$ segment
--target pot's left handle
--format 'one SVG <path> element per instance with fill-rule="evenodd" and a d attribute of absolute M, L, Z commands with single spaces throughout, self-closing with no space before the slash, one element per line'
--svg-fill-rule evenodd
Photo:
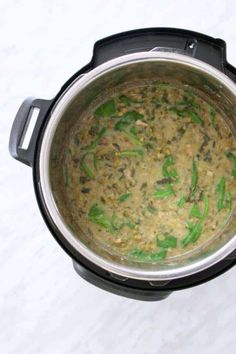
<path fill-rule="evenodd" d="M 22 104 L 19 109 L 17 113 L 11 129 L 9 144 L 9 150 L 12 157 L 29 166 L 32 166 L 33 162 L 36 145 L 41 127 L 47 115 L 50 106 L 52 102 L 51 100 L 36 99 L 32 97 L 28 97 Z"/>

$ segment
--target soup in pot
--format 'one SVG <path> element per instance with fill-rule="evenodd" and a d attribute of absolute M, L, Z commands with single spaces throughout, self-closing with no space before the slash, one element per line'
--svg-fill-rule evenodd
<path fill-rule="evenodd" d="M 68 225 L 73 217 L 73 233 L 80 235 L 76 228 L 81 229 L 97 244 L 124 258 L 144 262 L 155 262 L 178 256 L 191 251 L 216 237 L 222 230 L 230 217 L 236 195 L 236 144 L 235 139 L 221 112 L 197 93 L 173 84 L 152 82 L 123 88 L 104 96 L 97 105 L 89 108 L 77 121 L 66 138 L 63 153 L 60 159 L 60 165 L 63 172 L 63 179 L 59 188 L 53 184 L 53 191 L 56 201 L 59 189 L 63 188 L 66 200 L 66 208 L 62 214 Z M 51 169 L 51 181 L 58 173 L 58 162 L 54 164 L 52 158 Z"/>

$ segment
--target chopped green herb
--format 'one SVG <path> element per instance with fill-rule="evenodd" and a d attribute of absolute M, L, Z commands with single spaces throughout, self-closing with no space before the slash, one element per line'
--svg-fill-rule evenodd
<path fill-rule="evenodd" d="M 215 109 L 211 106 L 209 104 L 208 108 L 208 112 L 210 120 L 210 123 L 213 128 L 216 128 L 216 113 Z"/>
<path fill-rule="evenodd" d="M 92 143 L 86 146 L 85 146 L 84 150 L 89 151 L 91 151 L 95 149 L 99 144 L 102 137 L 106 134 L 107 130 L 107 129 L 108 128 L 104 127 L 98 132 L 97 137 Z"/>
<path fill-rule="evenodd" d="M 186 106 L 185 104 L 181 105 L 183 104 L 178 104 L 178 105 L 170 107 L 169 110 L 171 111 L 180 117 L 183 117 L 187 115 L 188 113 L 187 109 L 186 111 Z"/>
<path fill-rule="evenodd" d="M 125 95 L 121 95 L 119 98 L 119 99 L 124 105 L 129 106 L 132 104 L 139 103 L 143 103 L 140 101 L 138 101 L 132 98 L 128 97 Z"/>
<path fill-rule="evenodd" d="M 96 157 L 94 153 L 90 152 L 89 152 L 85 154 L 84 155 L 81 160 L 80 167 L 81 170 L 91 179 L 95 179 L 95 177 L 94 173 L 91 168 L 90 168 L 88 164 L 89 164 L 88 157 L 91 156 L 92 156 L 93 160 L 93 164 L 95 169 L 96 169 Z"/>
<path fill-rule="evenodd" d="M 111 224 L 115 231 L 116 230 L 120 230 L 123 226 L 124 225 L 122 221 L 121 223 L 121 221 L 114 213 L 111 218 Z"/>
<path fill-rule="evenodd" d="M 100 117 L 109 117 L 114 114 L 116 110 L 115 103 L 114 99 L 112 99 L 108 101 L 99 106 L 94 112 L 95 116 Z"/>
<path fill-rule="evenodd" d="M 198 124 L 203 124 L 203 120 L 202 119 L 197 113 L 192 111 L 193 107 L 195 109 L 199 109 L 199 106 L 194 100 L 192 93 L 188 92 L 190 93 L 185 93 L 185 95 L 181 101 L 176 102 L 176 104 L 175 105 L 170 107 L 169 110 L 173 112 L 180 117 L 184 117 L 190 115 L 192 121 Z"/>
<path fill-rule="evenodd" d="M 158 188 L 156 189 L 153 195 L 155 198 L 162 199 L 170 196 L 175 195 L 175 193 L 171 185 L 169 185 L 171 184 L 167 185 L 166 189 L 162 189 Z"/>
<path fill-rule="evenodd" d="M 126 193 L 119 196 L 119 201 L 122 202 L 126 201 L 132 194 L 133 193 Z"/>
<path fill-rule="evenodd" d="M 183 196 L 177 201 L 177 206 L 181 208 L 182 208 L 185 202 L 186 202 L 186 198 L 187 197 Z"/>
<path fill-rule="evenodd" d="M 124 157 L 142 157 L 143 159 L 144 155 L 144 150 L 142 149 L 135 149 L 131 150 L 125 150 L 118 153 L 119 156 Z"/>
<path fill-rule="evenodd" d="M 185 94 L 183 98 L 183 103 L 185 103 L 190 108 L 195 107 L 193 108 L 198 109 L 200 108 L 199 104 L 195 102 L 193 93 L 189 91 L 187 92 L 185 92 Z"/>
<path fill-rule="evenodd" d="M 198 172 L 196 163 L 194 159 L 193 158 L 192 167 L 191 180 L 190 193 L 190 197 L 193 197 L 196 191 L 198 180 Z"/>
<path fill-rule="evenodd" d="M 122 131 L 123 130 L 132 123 L 129 120 L 121 118 L 114 126 L 114 130 Z"/>
<path fill-rule="evenodd" d="M 232 152 L 228 151 L 226 153 L 225 151 L 225 156 L 233 162 L 233 166 L 232 175 L 234 178 L 235 180 L 236 178 L 236 157 Z"/>
<path fill-rule="evenodd" d="M 110 232 L 112 232 L 114 228 L 109 217 L 107 216 L 105 212 L 102 208 L 97 205 L 99 204 L 94 204 L 90 209 L 88 216 L 89 220 L 97 224 L 103 228 Z"/>
<path fill-rule="evenodd" d="M 176 169 L 170 169 L 168 168 L 174 164 L 174 162 L 173 158 L 170 154 L 170 156 L 166 157 L 163 164 L 162 169 L 162 173 L 164 177 L 170 178 L 174 178 L 176 180 L 178 179 L 178 175 Z"/>
<path fill-rule="evenodd" d="M 225 194 L 225 179 L 223 175 L 220 180 L 216 187 L 216 191 L 218 194 L 217 206 L 217 210 L 218 212 L 222 210 L 224 208 Z"/>
<path fill-rule="evenodd" d="M 192 121 L 193 122 L 197 124 L 199 124 L 203 126 L 204 124 L 204 122 L 202 118 L 195 112 L 188 112 L 189 115 Z"/>
<path fill-rule="evenodd" d="M 114 126 L 115 131 L 116 130 L 121 131 L 128 126 L 133 123 L 137 121 L 137 120 L 141 120 L 145 117 L 143 115 L 135 111 L 128 111 L 130 112 L 126 112 Z"/>
<path fill-rule="evenodd" d="M 129 131 L 133 136 L 137 137 L 137 130 L 135 126 L 132 126 Z"/>
<path fill-rule="evenodd" d="M 130 141 L 137 145 L 142 145 L 142 143 L 137 137 L 137 136 L 131 133 L 124 130 L 123 132 Z"/>
<path fill-rule="evenodd" d="M 167 250 L 168 249 L 164 248 L 156 252 L 150 252 L 144 251 L 140 249 L 135 249 L 130 252 L 129 251 L 129 256 L 133 258 L 133 257 L 138 259 L 142 261 L 157 261 L 165 259 L 167 254 Z"/>
<path fill-rule="evenodd" d="M 131 229 L 134 229 L 136 225 L 136 224 L 132 222 L 129 218 L 126 218 L 124 221 L 124 225 Z"/>
<path fill-rule="evenodd" d="M 169 234 L 165 233 L 164 235 L 158 235 L 156 238 L 156 243 L 158 247 L 165 248 L 176 248 L 177 244 L 177 238 Z"/>

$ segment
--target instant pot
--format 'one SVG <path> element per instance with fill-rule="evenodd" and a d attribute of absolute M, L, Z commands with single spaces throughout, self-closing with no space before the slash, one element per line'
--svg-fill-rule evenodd
<path fill-rule="evenodd" d="M 235 116 L 236 112 L 236 69 L 226 61 L 226 45 L 224 41 L 198 33 L 181 29 L 163 28 L 147 28 L 120 33 L 95 42 L 91 61 L 71 77 L 62 87 L 55 98 L 49 100 L 28 98 L 23 102 L 15 118 L 10 135 L 9 149 L 12 157 L 27 165 L 32 167 L 34 187 L 38 205 L 46 224 L 54 237 L 72 259 L 75 271 L 89 282 L 103 289 L 119 295 L 140 300 L 154 301 L 166 298 L 171 292 L 198 285 L 219 275 L 231 268 L 236 263 L 236 226 L 235 209 L 223 231 L 213 242 L 199 251 L 175 261 L 167 262 L 160 265 L 125 264 L 116 259 L 104 257 L 101 251 L 92 249 L 76 236 L 64 221 L 54 199 L 50 182 L 50 155 L 52 150 L 59 141 L 63 141 L 63 136 L 83 111 L 103 90 L 115 88 L 122 84 L 131 82 L 137 79 L 145 79 L 156 78 L 163 81 L 167 78 L 172 78 L 187 86 L 201 91 L 213 101 L 225 113 L 232 131 L 236 134 Z M 24 139 L 34 117 L 36 121 L 27 146 Z"/>

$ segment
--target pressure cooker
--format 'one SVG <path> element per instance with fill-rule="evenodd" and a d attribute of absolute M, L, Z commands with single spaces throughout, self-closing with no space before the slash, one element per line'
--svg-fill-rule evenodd
<path fill-rule="evenodd" d="M 233 214 L 222 235 L 202 253 L 188 259 L 179 260 L 178 263 L 171 262 L 161 267 L 145 267 L 129 264 L 120 263 L 118 259 L 108 259 L 103 257 L 102 252 L 91 249 L 71 231 L 57 208 L 53 195 L 50 180 L 49 162 L 55 134 L 60 130 L 62 136 L 66 133 L 65 124 L 73 124 L 73 119 L 77 119 L 74 112 L 82 113 L 85 108 L 102 90 L 114 88 L 118 84 L 131 82 L 137 77 L 145 79 L 156 77 L 160 79 L 168 77 L 174 78 L 184 84 L 202 91 L 212 99 L 230 117 L 233 130 L 235 126 L 236 106 L 236 69 L 226 61 L 226 43 L 221 39 L 217 39 L 195 32 L 181 29 L 167 28 L 146 28 L 116 34 L 98 41 L 94 46 L 92 58 L 90 62 L 74 74 L 61 88 L 54 99 L 38 99 L 30 97 L 23 102 L 16 115 L 10 135 L 9 148 L 11 156 L 32 168 L 34 188 L 37 201 L 42 216 L 52 235 L 72 259 L 74 268 L 79 275 L 94 285 L 113 293 L 134 299 L 150 301 L 161 300 L 165 298 L 172 292 L 198 285 L 210 280 L 226 271 L 236 264 L 236 219 Z M 26 145 L 25 140 L 31 126 L 32 131 Z"/>

